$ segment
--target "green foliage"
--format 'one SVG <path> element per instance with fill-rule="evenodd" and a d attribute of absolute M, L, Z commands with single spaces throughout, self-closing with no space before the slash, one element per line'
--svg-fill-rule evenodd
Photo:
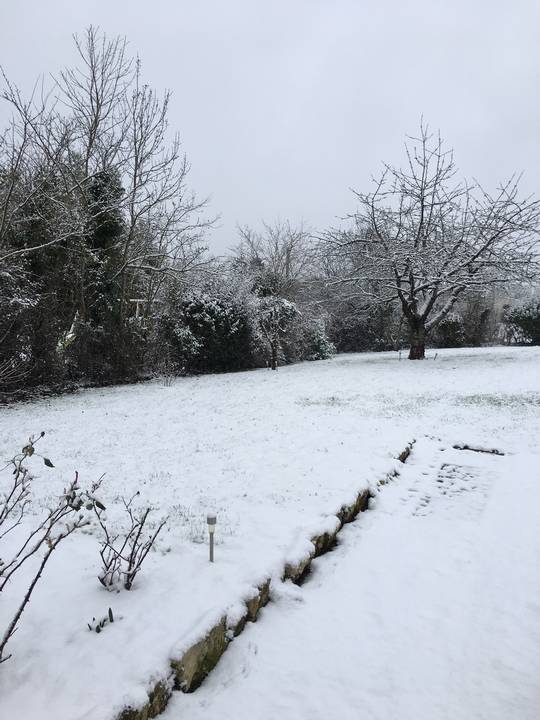
<path fill-rule="evenodd" d="M 77 274 L 75 270 L 77 260 L 73 251 L 78 247 L 78 237 L 65 238 L 61 241 L 20 258 L 10 270 L 12 284 L 9 304 L 16 313 L 8 322 L 3 335 L 2 354 L 9 354 L 11 358 L 23 357 L 25 367 L 25 384 L 38 385 L 48 381 L 51 377 L 62 379 L 63 371 L 57 353 L 57 341 L 70 325 L 74 310 Z M 63 233 L 57 207 L 47 199 L 46 194 L 38 194 L 18 210 L 17 234 L 13 236 L 11 246 L 14 250 L 50 242 Z M 61 180 L 49 177 L 45 185 L 48 193 L 59 196 Z"/>
<path fill-rule="evenodd" d="M 516 340 L 520 343 L 534 345 L 540 345 L 540 302 L 536 301 L 510 311 L 507 316 L 506 322 L 513 332 Z"/>
<path fill-rule="evenodd" d="M 321 360 L 330 358 L 335 354 L 336 350 L 335 346 L 326 334 L 324 330 L 320 325 L 317 324 L 308 328 L 305 334 L 305 359 L 310 360 Z"/>
<path fill-rule="evenodd" d="M 333 356 L 336 351 L 335 346 L 328 336 L 322 320 L 307 320 L 301 315 L 297 313 L 286 327 L 280 341 L 282 353 L 281 362 L 290 363 L 303 360 L 313 361 L 327 359 Z"/>
<path fill-rule="evenodd" d="M 119 206 L 123 191 L 118 176 L 113 172 L 102 171 L 92 178 L 88 190 L 89 201 L 87 222 L 82 242 L 82 249 L 80 257 L 79 276 L 84 289 L 70 330 L 64 337 L 60 345 L 72 379 L 87 378 L 93 381 L 114 381 L 137 378 L 144 358 L 146 334 L 141 325 L 130 318 L 122 289 L 122 258 L 121 243 L 125 230 L 125 224 Z"/>
<path fill-rule="evenodd" d="M 456 313 L 450 313 L 443 318 L 437 326 L 433 334 L 433 341 L 436 347 L 447 348 L 454 348 L 466 346 L 466 331 L 462 317 Z"/>
<path fill-rule="evenodd" d="M 120 207 L 123 190 L 116 172 L 103 171 L 91 177 L 85 184 L 85 203 L 78 204 L 73 197 L 65 198 L 65 205 L 72 216 L 73 228 L 61 241 L 53 242 L 58 235 L 63 235 L 66 218 L 58 214 L 60 202 L 50 202 L 50 196 L 62 200 L 62 180 L 49 174 L 44 182 L 48 192 L 38 194 L 19 210 L 20 215 L 11 244 L 13 249 L 51 244 L 22 257 L 7 270 L 0 269 L 0 299 L 5 310 L 0 321 L 0 367 L 19 367 L 18 374 L 10 372 L 11 384 L 0 375 L 0 391 L 8 392 L 24 380 L 25 386 L 63 384 L 69 380 L 87 379 L 93 382 L 111 382 L 138 377 L 145 353 L 146 334 L 140 324 L 132 322 L 129 303 L 122 285 L 122 242 L 125 232 L 125 224 Z"/>
<path fill-rule="evenodd" d="M 63 390 L 75 382 L 102 384 L 138 379 L 146 370 L 149 353 L 148 338 L 156 339 L 153 325 L 172 277 L 192 278 L 203 254 L 202 235 L 212 221 L 203 216 L 204 201 L 199 201 L 188 185 L 189 166 L 177 138 L 167 133 L 168 92 L 162 99 L 141 79 L 139 63 L 128 57 L 124 42 L 89 28 L 82 39 L 75 39 L 79 64 L 53 79 L 36 104 L 34 96 L 24 99 L 6 77 L 1 100 L 8 105 L 7 126 L 0 134 L 0 399 L 30 396 L 39 385 L 44 392 Z"/>
<path fill-rule="evenodd" d="M 96 382 L 114 382 L 137 379 L 143 373 L 148 334 L 146 328 L 133 317 L 124 321 L 113 315 L 103 317 L 103 323 L 98 325 L 90 321 L 76 320 L 73 325 L 74 340 L 66 344 L 63 351 L 67 367 L 73 379 L 84 378 Z"/>
<path fill-rule="evenodd" d="M 176 312 L 165 314 L 160 320 L 160 333 L 166 347 L 170 349 L 171 358 L 179 371 L 194 372 L 236 370 L 253 367 L 252 342 L 252 330 L 246 308 L 231 298 L 211 296 L 204 292 L 179 301 L 176 305 Z"/>

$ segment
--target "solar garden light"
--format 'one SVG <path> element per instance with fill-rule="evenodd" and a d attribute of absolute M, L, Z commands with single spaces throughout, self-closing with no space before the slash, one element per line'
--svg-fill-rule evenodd
<path fill-rule="evenodd" d="M 207 514 L 207 521 L 209 536 L 209 556 L 210 562 L 214 562 L 214 537 L 216 522 L 216 514 Z"/>

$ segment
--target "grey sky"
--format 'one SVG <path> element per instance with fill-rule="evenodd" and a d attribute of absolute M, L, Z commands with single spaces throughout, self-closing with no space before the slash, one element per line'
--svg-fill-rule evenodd
<path fill-rule="evenodd" d="M 475 176 L 489 188 L 516 170 L 525 172 L 523 188 L 527 193 L 540 191 L 540 46 L 538 39 L 540 8 L 539 0 L 411 0 L 266 0 L 18 0 L 0 0 L 0 61 L 10 78 L 27 90 L 38 74 L 56 71 L 74 58 L 71 36 L 93 22 L 110 35 L 127 35 L 132 52 L 140 54 L 147 83 L 173 91 L 170 124 L 179 131 L 192 165 L 192 184 L 201 195 L 211 195 L 211 211 L 221 214 L 220 226 L 213 232 L 212 248 L 220 252 L 236 243 L 235 224 L 285 218 L 322 228 L 355 207 L 349 188 L 365 189 L 382 161 L 401 161 L 404 135 L 416 132 L 421 114 L 455 149 L 457 163 L 465 177 Z"/>

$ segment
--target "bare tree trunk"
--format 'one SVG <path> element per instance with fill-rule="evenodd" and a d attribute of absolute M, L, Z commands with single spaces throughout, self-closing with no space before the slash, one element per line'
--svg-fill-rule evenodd
<path fill-rule="evenodd" d="M 408 359 L 413 360 L 425 359 L 425 326 L 423 321 L 417 319 L 410 322 L 410 349 Z"/>

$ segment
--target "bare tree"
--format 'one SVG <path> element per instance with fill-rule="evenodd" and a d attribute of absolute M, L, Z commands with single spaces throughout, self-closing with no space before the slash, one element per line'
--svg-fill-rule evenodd
<path fill-rule="evenodd" d="M 161 98 L 140 80 L 140 67 L 137 63 L 135 78 L 126 101 L 127 130 L 126 134 L 127 160 L 123 168 L 122 175 L 125 188 L 126 230 L 122 251 L 122 262 L 117 274 L 122 277 L 122 295 L 134 290 L 134 282 L 140 282 L 141 277 L 145 278 L 143 290 L 146 298 L 145 314 L 149 313 L 153 301 L 159 293 L 165 277 L 190 272 L 204 265 L 205 248 L 201 243 L 204 232 L 214 221 L 202 217 L 207 201 L 199 200 L 187 184 L 190 166 L 182 150 L 179 135 L 169 138 L 167 116 L 170 98 L 169 91 Z"/>
<path fill-rule="evenodd" d="M 43 97 L 35 98 L 36 90 L 28 100 L 24 100 L 19 90 L 2 74 L 5 86 L 0 95 L 0 99 L 11 105 L 14 114 L 0 140 L 0 263 L 5 267 L 8 260 L 12 269 L 14 262 L 32 252 L 61 242 L 73 232 L 73 218 L 60 217 L 65 204 L 64 192 L 60 182 L 62 159 L 67 143 L 66 133 Z M 18 235 L 29 218 L 43 220 L 45 216 L 39 214 L 38 205 L 40 200 L 46 200 L 58 221 L 53 239 L 44 239 L 29 247 L 17 242 Z"/>
<path fill-rule="evenodd" d="M 272 295 L 259 298 L 257 309 L 258 324 L 269 350 L 269 368 L 277 371 L 279 359 L 279 353 L 282 339 L 289 325 L 298 313 L 296 305 L 284 298 Z"/>
<path fill-rule="evenodd" d="M 133 312 L 143 321 L 154 314 L 171 278 L 184 283 L 207 265 L 203 236 L 214 221 L 205 216 L 206 200 L 199 199 L 188 185 L 190 167 L 177 135 L 172 135 L 168 126 L 169 93 L 160 96 L 142 80 L 140 61 L 128 55 L 125 38 L 108 38 L 92 26 L 80 37 L 74 36 L 78 62 L 47 82 L 38 83 L 28 99 L 4 74 L 0 98 L 9 105 L 14 118 L 0 142 L 0 280 L 10 279 L 0 287 L 0 299 L 25 286 L 25 270 L 36 280 L 36 317 L 43 309 L 44 293 L 65 293 L 57 329 L 58 348 L 68 348 L 67 337 L 78 358 L 70 367 L 86 373 L 110 372 L 124 374 L 127 365 L 140 369 L 144 361 L 144 335 L 131 319 Z M 19 358 L 23 356 L 39 378 L 42 365 L 50 369 L 57 359 L 52 350 L 44 363 L 35 352 L 26 352 L 20 328 L 33 298 L 25 299 L 20 311 L 0 320 L 0 385 L 17 385 Z M 115 344 L 110 356 L 97 364 L 93 362 L 103 327 L 114 328 Z M 53 272 L 67 266 L 68 283 L 58 283 Z M 40 347 L 32 335 L 29 348 Z M 141 353 L 131 352 L 136 343 Z"/>
<path fill-rule="evenodd" d="M 511 177 L 493 196 L 479 186 L 456 181 L 456 170 L 452 151 L 446 150 L 440 136 L 433 136 L 422 123 L 420 136 L 406 146 L 407 162 L 404 169 L 385 165 L 372 193 L 355 192 L 359 209 L 348 218 L 353 222 L 350 230 L 330 230 L 324 237 L 325 251 L 340 258 L 343 269 L 338 278 L 331 281 L 333 285 L 352 284 L 356 292 L 376 302 L 398 302 L 409 329 L 410 339 L 410 359 L 424 358 L 426 334 L 446 316 L 462 293 L 531 277 L 535 271 L 535 252 L 540 216 L 540 201 L 519 196 L 519 177 Z"/>
<path fill-rule="evenodd" d="M 68 169 L 80 168 L 81 190 L 93 173 L 119 168 L 125 161 L 125 140 L 127 129 L 127 119 L 125 109 L 126 98 L 135 75 L 135 63 L 126 53 L 127 42 L 123 37 L 108 38 L 91 25 L 81 38 L 75 34 L 73 38 L 80 64 L 62 71 L 56 82 L 59 103 L 67 110 L 72 131 Z"/>
<path fill-rule="evenodd" d="M 259 327 L 268 347 L 269 355 L 269 365 L 273 370 L 277 369 L 282 338 L 291 322 L 298 314 L 297 303 L 306 297 L 309 276 L 313 266 L 314 256 L 310 233 L 302 225 L 295 227 L 288 223 L 277 222 L 272 225 L 263 223 L 263 232 L 259 233 L 248 227 L 239 228 L 241 242 L 234 251 L 233 265 L 251 279 L 252 289 L 258 298 L 257 314 Z"/>
<path fill-rule="evenodd" d="M 62 71 L 49 90 L 37 85 L 29 100 L 24 99 L 18 88 L 3 74 L 4 86 L 1 96 L 13 109 L 15 119 L 0 143 L 0 160 L 4 158 L 0 187 L 0 251 L 11 220 L 28 198 L 16 196 L 25 165 L 29 165 L 29 176 L 34 179 L 39 166 L 46 185 L 43 168 L 47 167 L 62 179 L 62 192 L 49 201 L 66 209 L 66 229 L 61 233 L 55 226 L 54 238 L 47 244 L 58 244 L 71 235 L 82 234 L 90 216 L 95 221 L 116 207 L 126 215 L 126 231 L 122 241 L 122 262 L 118 272 L 125 290 L 135 271 L 148 273 L 181 272 L 198 265 L 204 250 L 199 243 L 204 231 L 213 223 L 201 216 L 207 202 L 197 198 L 187 183 L 190 168 L 178 135 L 170 136 L 167 117 L 170 97 L 169 91 L 161 99 L 141 78 L 141 63 L 127 56 L 125 39 L 120 37 L 110 39 L 91 26 L 82 37 L 73 36 L 80 65 Z M 92 180 L 104 172 L 116 174 L 125 188 L 124 197 L 111 199 L 111 207 L 101 204 L 96 216 L 89 195 Z M 40 245 L 0 254 L 0 261 L 19 254 L 25 254 L 44 247 Z M 32 181 L 30 198 L 41 189 Z M 149 228 L 154 235 L 150 246 L 147 241 Z"/>
<path fill-rule="evenodd" d="M 259 233 L 246 226 L 239 227 L 240 243 L 234 250 L 235 262 L 254 278 L 257 285 L 256 290 L 263 295 L 273 295 L 294 301 L 298 296 L 313 265 L 314 255 L 310 232 L 302 225 L 295 227 L 288 222 L 277 222 L 272 225 L 263 222 L 263 232 Z"/>
<path fill-rule="evenodd" d="M 207 200 L 199 200 L 186 184 L 190 168 L 178 135 L 170 136 L 167 119 L 170 96 L 168 90 L 161 99 L 153 89 L 142 82 L 140 60 L 132 61 L 126 54 L 126 41 L 122 38 L 108 39 L 91 26 L 82 40 L 74 37 L 82 67 L 63 71 L 58 82 L 61 102 L 70 110 L 75 140 L 75 152 L 83 161 L 82 176 L 89 179 L 101 171 L 116 171 L 124 188 L 123 198 L 116 198 L 125 219 L 125 230 L 120 241 L 120 262 L 111 280 L 119 283 L 122 313 L 127 312 L 127 304 L 133 295 L 145 297 L 144 315 L 149 314 L 154 300 L 159 293 L 165 277 L 173 273 L 185 273 L 202 264 L 205 249 L 201 243 L 202 234 L 213 222 L 201 217 Z M 106 206 L 99 209 L 104 214 L 111 209 Z"/>

